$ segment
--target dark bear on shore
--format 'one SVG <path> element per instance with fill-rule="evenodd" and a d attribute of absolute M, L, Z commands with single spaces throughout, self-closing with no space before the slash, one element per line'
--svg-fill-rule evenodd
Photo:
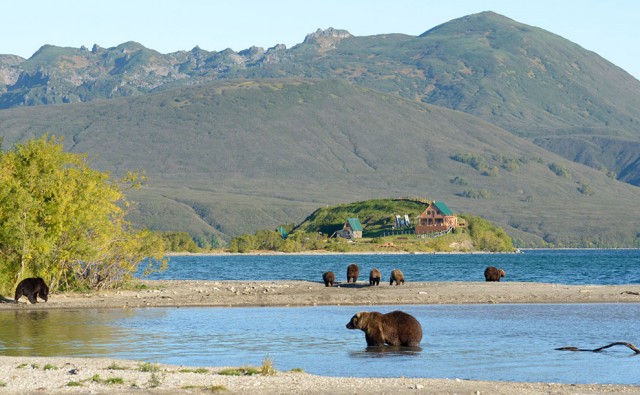
<path fill-rule="evenodd" d="M 403 346 L 414 347 L 418 346 L 422 338 L 422 330 L 421 325 L 413 316 L 401 311 L 394 311 L 386 314 L 382 314 L 378 312 L 360 312 L 354 315 L 346 326 L 347 329 L 360 329 L 365 332 L 365 338 L 368 346 L 382 346 L 386 344 L 394 346 Z"/>
<path fill-rule="evenodd" d="M 501 277 L 505 277 L 506 273 L 504 270 L 491 266 L 485 269 L 484 274 L 485 278 L 487 282 L 499 282 Z"/>
<path fill-rule="evenodd" d="M 48 299 L 49 289 L 47 285 L 42 278 L 26 278 L 21 281 L 17 286 L 14 299 L 15 303 L 18 303 L 18 301 L 23 295 L 27 297 L 32 304 L 37 303 L 37 297 L 39 297 L 46 302 Z"/>
<path fill-rule="evenodd" d="M 404 284 L 405 281 L 403 273 L 398 269 L 394 269 L 391 273 L 390 281 L 390 285 L 393 285 L 394 280 L 397 284 L 395 285 Z"/>
<path fill-rule="evenodd" d="M 323 273 L 323 280 L 326 287 L 333 287 L 335 280 L 335 273 L 330 271 L 328 272 Z"/>
<path fill-rule="evenodd" d="M 369 284 L 372 285 L 379 285 L 381 278 L 381 272 L 376 268 L 375 268 L 370 271 Z"/>
<path fill-rule="evenodd" d="M 347 283 L 350 283 L 352 279 L 355 284 L 359 275 L 359 269 L 358 265 L 354 263 L 355 264 L 350 264 L 347 269 Z"/>

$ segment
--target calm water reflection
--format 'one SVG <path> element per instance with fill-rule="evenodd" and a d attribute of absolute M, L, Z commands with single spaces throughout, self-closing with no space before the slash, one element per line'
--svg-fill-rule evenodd
<path fill-rule="evenodd" d="M 260 365 L 267 354 L 272 357 L 277 368 L 283 371 L 299 367 L 310 373 L 333 376 L 386 377 L 398 376 L 579 383 L 613 383 L 640 384 L 640 357 L 634 357 L 627 348 L 614 348 L 600 354 L 553 351 L 555 347 L 570 346 L 593 348 L 615 341 L 629 341 L 638 345 L 640 304 L 587 304 L 581 305 L 508 305 L 404 306 L 400 308 L 416 316 L 423 325 L 425 336 L 419 349 L 386 348 L 366 349 L 363 332 L 346 330 L 345 325 L 354 313 L 360 310 L 388 312 L 398 308 L 393 306 L 361 307 L 330 306 L 291 308 L 169 308 L 50 311 L 0 311 L 0 352 L 4 355 L 59 356 L 102 356 L 154 362 L 198 366 L 227 366 Z"/>

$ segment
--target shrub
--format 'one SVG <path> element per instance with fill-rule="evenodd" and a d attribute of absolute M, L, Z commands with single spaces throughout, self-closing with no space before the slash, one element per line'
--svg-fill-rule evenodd
<path fill-rule="evenodd" d="M 268 355 L 266 355 L 260 368 L 260 373 L 263 375 L 275 375 L 277 372 L 274 366 L 273 367 L 273 362 L 272 358 Z"/>
<path fill-rule="evenodd" d="M 123 379 L 118 377 L 113 377 L 115 378 L 109 378 L 105 380 L 104 379 L 104 383 L 109 384 L 124 384 L 124 380 Z"/>
<path fill-rule="evenodd" d="M 465 178 L 463 177 L 457 176 L 450 180 L 450 184 L 451 183 L 455 185 L 467 186 L 469 185 L 469 181 Z"/>
<path fill-rule="evenodd" d="M 139 371 L 144 372 L 157 372 L 160 370 L 158 366 L 147 362 L 148 363 L 141 364 L 139 367 Z"/>
<path fill-rule="evenodd" d="M 558 176 L 563 177 L 569 179 L 571 178 L 571 174 L 569 170 L 566 168 L 562 166 L 555 163 L 551 163 L 549 166 L 549 169 Z"/>
<path fill-rule="evenodd" d="M 472 241 L 478 250 L 496 252 L 512 251 L 514 250 L 511 238 L 506 233 L 503 229 L 494 225 L 488 221 L 482 218 L 468 215 L 461 215 L 466 221 Z"/>
<path fill-rule="evenodd" d="M 147 230 L 137 231 L 125 220 L 128 204 L 119 183 L 109 180 L 109 175 L 89 168 L 85 155 L 64 152 L 61 139 L 46 136 L 15 145 L 14 149 L 4 152 L 0 150 L 0 246 L 0 293 L 10 292 L 20 280 L 26 277 L 44 277 L 52 290 L 116 287 L 127 283 L 137 271 L 141 262 L 147 262 L 148 268 L 165 268 L 163 241 Z M 124 182 L 130 185 L 140 183 L 137 174 L 128 174 Z"/>

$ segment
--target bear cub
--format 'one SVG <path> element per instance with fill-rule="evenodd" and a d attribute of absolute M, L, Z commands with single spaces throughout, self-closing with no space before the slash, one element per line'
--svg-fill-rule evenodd
<path fill-rule="evenodd" d="M 421 324 L 411 315 L 401 311 L 394 311 L 386 314 L 382 314 L 378 312 L 360 312 L 354 315 L 346 326 L 347 329 L 360 329 L 365 332 L 365 338 L 368 346 L 381 346 L 385 345 L 414 347 L 418 346 L 423 336 Z"/>
<path fill-rule="evenodd" d="M 48 299 L 49 289 L 47 285 L 43 279 L 38 277 L 39 278 L 27 278 L 22 280 L 17 286 L 14 299 L 15 303 L 18 303 L 18 301 L 23 295 L 27 297 L 32 304 L 37 303 L 37 297 L 39 297 L 46 302 Z"/>

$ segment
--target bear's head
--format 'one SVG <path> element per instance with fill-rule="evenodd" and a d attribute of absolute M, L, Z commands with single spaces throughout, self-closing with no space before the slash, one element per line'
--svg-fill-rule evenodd
<path fill-rule="evenodd" d="M 352 317 L 350 321 L 346 326 L 347 329 L 360 329 L 364 330 L 367 326 L 369 322 L 371 313 L 365 312 L 358 312 Z"/>
<path fill-rule="evenodd" d="M 500 276 L 500 277 L 504 277 L 506 276 L 506 272 L 502 269 L 499 270 Z"/>

